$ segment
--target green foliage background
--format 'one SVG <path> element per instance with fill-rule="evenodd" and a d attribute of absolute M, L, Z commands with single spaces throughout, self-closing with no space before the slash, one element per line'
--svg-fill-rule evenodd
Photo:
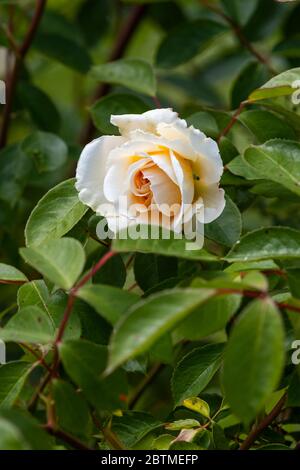
<path fill-rule="evenodd" d="M 111 0 L 0 0 L 1 30 L 0 73 L 7 86 L 7 105 L 1 105 L 0 164 L 0 338 L 6 342 L 7 363 L 0 367 L 0 449 L 257 449 L 297 449 L 300 441 L 300 367 L 291 359 L 300 337 L 300 131 L 299 96 L 294 83 L 300 79 L 300 1 L 283 3 L 272 0 L 179 0 L 175 1 Z M 95 228 L 99 219 L 78 200 L 73 178 L 80 150 L 94 136 L 118 132 L 109 122 L 110 114 L 139 113 L 158 106 L 173 107 L 185 120 L 218 141 L 225 169 L 221 184 L 226 193 L 226 211 L 206 228 L 204 250 L 186 251 L 184 240 L 115 240 L 111 248 L 97 239 Z"/>

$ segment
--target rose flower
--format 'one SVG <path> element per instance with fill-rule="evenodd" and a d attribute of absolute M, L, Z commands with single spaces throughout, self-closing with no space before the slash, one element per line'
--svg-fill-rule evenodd
<path fill-rule="evenodd" d="M 217 143 L 192 126 L 188 127 L 186 121 L 178 118 L 178 114 L 169 109 L 156 109 L 141 114 L 117 115 L 111 116 L 111 123 L 119 128 L 120 136 L 103 136 L 90 142 L 83 150 L 78 163 L 76 178 L 76 186 L 81 201 L 90 207 L 97 213 L 106 217 L 110 230 L 114 233 L 133 224 L 157 224 L 178 233 L 183 231 L 187 237 L 193 228 L 192 220 L 196 218 L 196 230 L 203 230 L 203 224 L 209 223 L 219 217 L 225 207 L 224 191 L 218 187 L 223 170 L 223 166 Z M 122 201 L 126 198 L 126 206 Z"/>

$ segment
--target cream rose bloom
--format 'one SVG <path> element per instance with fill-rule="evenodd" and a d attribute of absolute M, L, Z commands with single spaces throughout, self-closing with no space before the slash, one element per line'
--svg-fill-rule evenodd
<path fill-rule="evenodd" d="M 155 109 L 142 114 L 116 115 L 111 116 L 111 123 L 119 128 L 121 136 L 103 136 L 91 142 L 84 148 L 79 160 L 76 175 L 76 186 L 81 201 L 90 207 L 97 213 L 106 217 L 110 229 L 114 232 L 131 224 L 142 224 L 146 223 L 157 224 L 177 232 L 183 231 L 187 236 L 192 229 L 191 220 L 197 218 L 196 230 L 203 230 L 203 224 L 212 222 L 221 214 L 225 206 L 224 191 L 218 187 L 223 170 L 223 166 L 218 147 L 216 142 L 192 126 L 188 127 L 186 121 L 178 118 L 178 114 L 169 109 Z M 124 210 L 124 205 L 119 202 L 121 198 L 126 198 L 128 210 Z M 132 206 L 139 209 L 131 211 Z"/>

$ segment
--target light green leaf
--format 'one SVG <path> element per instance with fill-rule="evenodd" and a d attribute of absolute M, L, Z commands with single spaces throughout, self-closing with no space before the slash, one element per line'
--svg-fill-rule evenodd
<path fill-rule="evenodd" d="M 113 242 L 113 249 L 118 252 L 130 252 L 153 253 L 160 254 L 166 256 L 172 256 L 186 259 L 204 261 L 218 261 L 217 257 L 209 253 L 203 249 L 187 249 L 188 245 L 186 244 L 193 244 L 193 242 L 185 239 L 174 239 L 174 232 L 169 232 L 153 226 L 141 226 L 137 226 L 136 235 L 135 233 L 136 239 L 131 238 L 129 233 L 127 233 L 127 229 L 120 231 L 118 237 Z M 155 236 L 158 231 L 159 238 L 153 238 L 151 235 L 153 229 Z M 148 238 L 143 238 L 144 234 L 148 234 Z"/>
<path fill-rule="evenodd" d="M 99 100 L 92 106 L 90 110 L 93 121 L 95 125 L 103 134 L 114 135 L 118 135 L 118 129 L 113 125 L 110 122 L 111 115 L 130 114 L 141 114 L 149 109 L 145 103 L 139 98 L 133 95 L 125 94 L 111 94 L 104 97 Z"/>
<path fill-rule="evenodd" d="M 241 239 L 232 249 L 224 259 L 229 262 L 258 261 L 268 259 L 288 259 L 299 258 L 300 254 L 300 232 L 296 230 L 286 227 L 270 227 L 256 230 L 245 235 Z"/>
<path fill-rule="evenodd" d="M 107 348 L 84 340 L 70 340 L 61 344 L 59 348 L 60 355 L 64 368 L 73 381 L 83 390 L 84 394 L 90 402 L 98 411 L 119 409 L 123 407 L 127 394 L 127 387 L 122 370 L 118 371 L 107 378 L 102 378 L 101 376 L 105 368 L 107 361 Z"/>
<path fill-rule="evenodd" d="M 252 146 L 247 149 L 244 154 L 245 161 L 254 169 L 255 173 L 259 174 L 260 178 L 268 179 L 280 184 L 300 196 L 300 145 L 298 142 L 275 139 L 269 141 L 262 145 L 258 146 Z"/>
<path fill-rule="evenodd" d="M 32 366 L 32 364 L 25 362 L 17 361 L 15 362 L 11 362 L 0 366 L 0 408 L 10 408 L 14 404 L 18 397 L 21 391 Z"/>
<path fill-rule="evenodd" d="M 214 294 L 214 290 L 202 289 L 176 289 L 169 291 L 165 291 L 151 296 L 132 307 L 126 316 L 122 318 L 116 326 L 112 336 L 109 348 L 109 364 L 106 372 L 110 373 L 117 367 L 129 359 L 145 352 L 162 336 L 171 330 L 181 321 L 186 317 L 196 308 Z"/>
<path fill-rule="evenodd" d="M 71 230 L 86 212 L 88 208 L 79 200 L 77 191 L 74 186 L 75 179 L 69 179 L 59 184 L 46 193 L 33 210 L 26 224 L 25 233 L 26 245 L 38 245 L 44 242 L 61 237 Z"/>
<path fill-rule="evenodd" d="M 281 375 L 284 362 L 284 332 L 280 313 L 271 299 L 260 299 L 251 303 L 244 311 L 234 327 L 225 352 L 224 367 L 224 375 L 223 379 L 226 397 L 234 413 L 248 425 L 262 409 L 266 401 L 277 385 Z"/>
<path fill-rule="evenodd" d="M 175 405 L 178 406 L 187 398 L 191 396 L 197 396 L 208 384 L 220 366 L 221 364 L 224 345 L 222 344 L 208 344 L 208 345 L 194 349 L 180 360 L 176 366 L 172 378 L 172 389 Z"/>
<path fill-rule="evenodd" d="M 77 296 L 88 303 L 90 305 L 102 316 L 110 323 L 114 325 L 131 306 L 139 300 L 139 295 L 111 286 L 98 284 L 85 285 L 78 291 Z"/>
<path fill-rule="evenodd" d="M 300 68 L 292 68 L 294 69 L 287 70 L 276 76 L 272 78 L 268 81 L 261 87 L 251 93 L 250 94 L 248 99 L 251 101 L 255 101 L 264 99 L 273 98 L 280 96 L 284 96 L 293 94 L 296 90 L 295 82 L 300 80 Z"/>
<path fill-rule="evenodd" d="M 3 263 L 0 263 L 0 284 L 2 280 L 3 281 L 7 281 L 16 282 L 16 283 L 20 282 L 20 283 L 28 281 L 27 277 L 20 271 L 14 267 Z"/>
<path fill-rule="evenodd" d="M 67 159 L 68 151 L 67 145 L 65 143 L 62 139 L 55 135 L 47 132 L 37 131 L 25 138 L 21 146 L 22 151 L 30 158 L 34 161 L 37 171 L 40 173 L 53 171 L 64 165 Z"/>
<path fill-rule="evenodd" d="M 36 343 L 46 344 L 52 341 L 54 337 L 55 330 L 49 316 L 41 309 L 35 306 L 31 306 L 29 307 L 24 307 L 8 321 L 4 328 L 0 328 L 0 338 L 5 341 Z"/>
<path fill-rule="evenodd" d="M 138 92 L 151 96 L 156 96 L 156 81 L 153 69 L 149 63 L 140 59 L 121 59 L 116 61 L 95 66 L 91 70 L 91 76 L 98 81 L 111 84 L 121 85 Z"/>
<path fill-rule="evenodd" d="M 85 254 L 82 246 L 77 240 L 70 238 L 62 238 L 62 239 L 51 241 L 39 246 L 34 246 L 20 249 L 20 253 L 24 260 L 47 278 L 60 287 L 66 290 L 70 289 L 75 283 L 82 271 L 85 261 Z"/>

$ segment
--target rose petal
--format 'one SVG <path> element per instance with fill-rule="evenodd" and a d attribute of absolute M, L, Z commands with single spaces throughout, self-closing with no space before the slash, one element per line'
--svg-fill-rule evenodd
<path fill-rule="evenodd" d="M 79 193 L 79 198 L 82 202 L 90 207 L 97 212 L 99 205 L 107 202 L 103 192 L 103 184 L 106 172 L 106 165 L 110 152 L 117 147 L 123 144 L 125 140 L 123 137 L 113 136 L 103 136 L 86 145 L 80 156 L 76 172 L 76 182 L 75 186 Z"/>
<path fill-rule="evenodd" d="M 167 176 L 165 172 L 156 166 L 152 166 L 154 167 L 147 168 L 143 170 L 144 176 L 149 179 L 154 201 L 158 206 L 161 211 L 169 216 L 172 205 L 177 205 L 181 206 L 181 195 L 179 187 Z"/>
<path fill-rule="evenodd" d="M 161 122 L 170 123 L 174 121 L 178 118 L 178 114 L 174 112 L 171 108 L 166 108 L 164 109 L 156 109 L 148 111 L 142 114 L 135 114 L 113 115 L 111 117 L 111 123 L 119 128 L 120 132 L 123 136 L 128 135 L 130 131 L 137 129 L 141 129 L 155 134 L 157 131 L 157 125 Z"/>

